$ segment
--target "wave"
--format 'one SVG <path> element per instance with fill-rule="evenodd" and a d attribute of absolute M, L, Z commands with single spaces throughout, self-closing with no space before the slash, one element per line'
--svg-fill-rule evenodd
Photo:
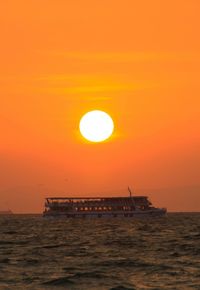
<path fill-rule="evenodd" d="M 68 277 L 62 277 L 54 279 L 41 283 L 43 284 L 41 285 L 56 286 L 65 286 L 74 284 L 73 280 L 72 282 Z"/>
<path fill-rule="evenodd" d="M 135 286 L 133 289 L 133 287 L 129 288 L 131 287 L 126 287 L 122 285 L 121 287 L 121 285 L 119 286 L 113 287 L 108 290 L 136 290 Z"/>

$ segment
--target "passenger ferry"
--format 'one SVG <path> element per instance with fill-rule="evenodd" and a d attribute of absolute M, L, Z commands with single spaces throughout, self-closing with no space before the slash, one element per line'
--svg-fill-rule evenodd
<path fill-rule="evenodd" d="M 152 205 L 147 196 L 132 196 L 130 189 L 129 190 L 130 196 L 126 197 L 50 197 L 46 198 L 45 207 L 43 214 L 44 217 L 53 217 L 76 218 L 101 218 L 105 217 L 109 218 L 126 217 L 160 217 L 166 215 L 167 209 L 165 208 L 157 208 Z"/>

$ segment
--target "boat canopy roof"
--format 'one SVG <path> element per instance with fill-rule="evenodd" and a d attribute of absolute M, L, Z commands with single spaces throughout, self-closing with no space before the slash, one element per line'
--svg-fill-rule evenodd
<path fill-rule="evenodd" d="M 112 200 L 124 199 L 128 199 L 132 198 L 136 199 L 139 198 L 139 199 L 143 198 L 147 198 L 147 196 L 130 196 L 126 197 L 47 197 L 46 200 L 51 200 L 51 201 L 55 200 L 59 201 L 57 200 L 107 200 L 114 199 Z"/>

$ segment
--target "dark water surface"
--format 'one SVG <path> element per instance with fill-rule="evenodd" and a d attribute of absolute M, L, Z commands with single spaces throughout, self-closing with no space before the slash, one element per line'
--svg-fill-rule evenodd
<path fill-rule="evenodd" d="M 165 218 L 135 220 L 127 218 L 122 220 L 118 219 L 91 219 L 81 220 L 77 219 L 59 220 L 54 219 L 46 220 L 40 216 L 26 215 L 16 215 L 8 217 L 0 216 L 0 289 L 11 290 L 33 289 L 37 290 L 56 289 L 95 289 L 99 290 L 152 289 L 200 289 L 200 213 L 194 214 L 188 213 L 177 214 L 170 214 Z"/>

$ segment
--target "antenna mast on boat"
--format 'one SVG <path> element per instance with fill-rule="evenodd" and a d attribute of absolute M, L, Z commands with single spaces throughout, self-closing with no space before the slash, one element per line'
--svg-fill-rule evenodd
<path fill-rule="evenodd" d="M 134 208 L 136 209 L 136 204 L 134 198 L 132 196 L 132 192 L 129 186 L 128 187 L 128 192 L 129 190 L 131 200 Z"/>
<path fill-rule="evenodd" d="M 128 185 L 128 190 L 130 194 L 130 197 L 132 197 L 132 192 L 129 186 Z"/>

